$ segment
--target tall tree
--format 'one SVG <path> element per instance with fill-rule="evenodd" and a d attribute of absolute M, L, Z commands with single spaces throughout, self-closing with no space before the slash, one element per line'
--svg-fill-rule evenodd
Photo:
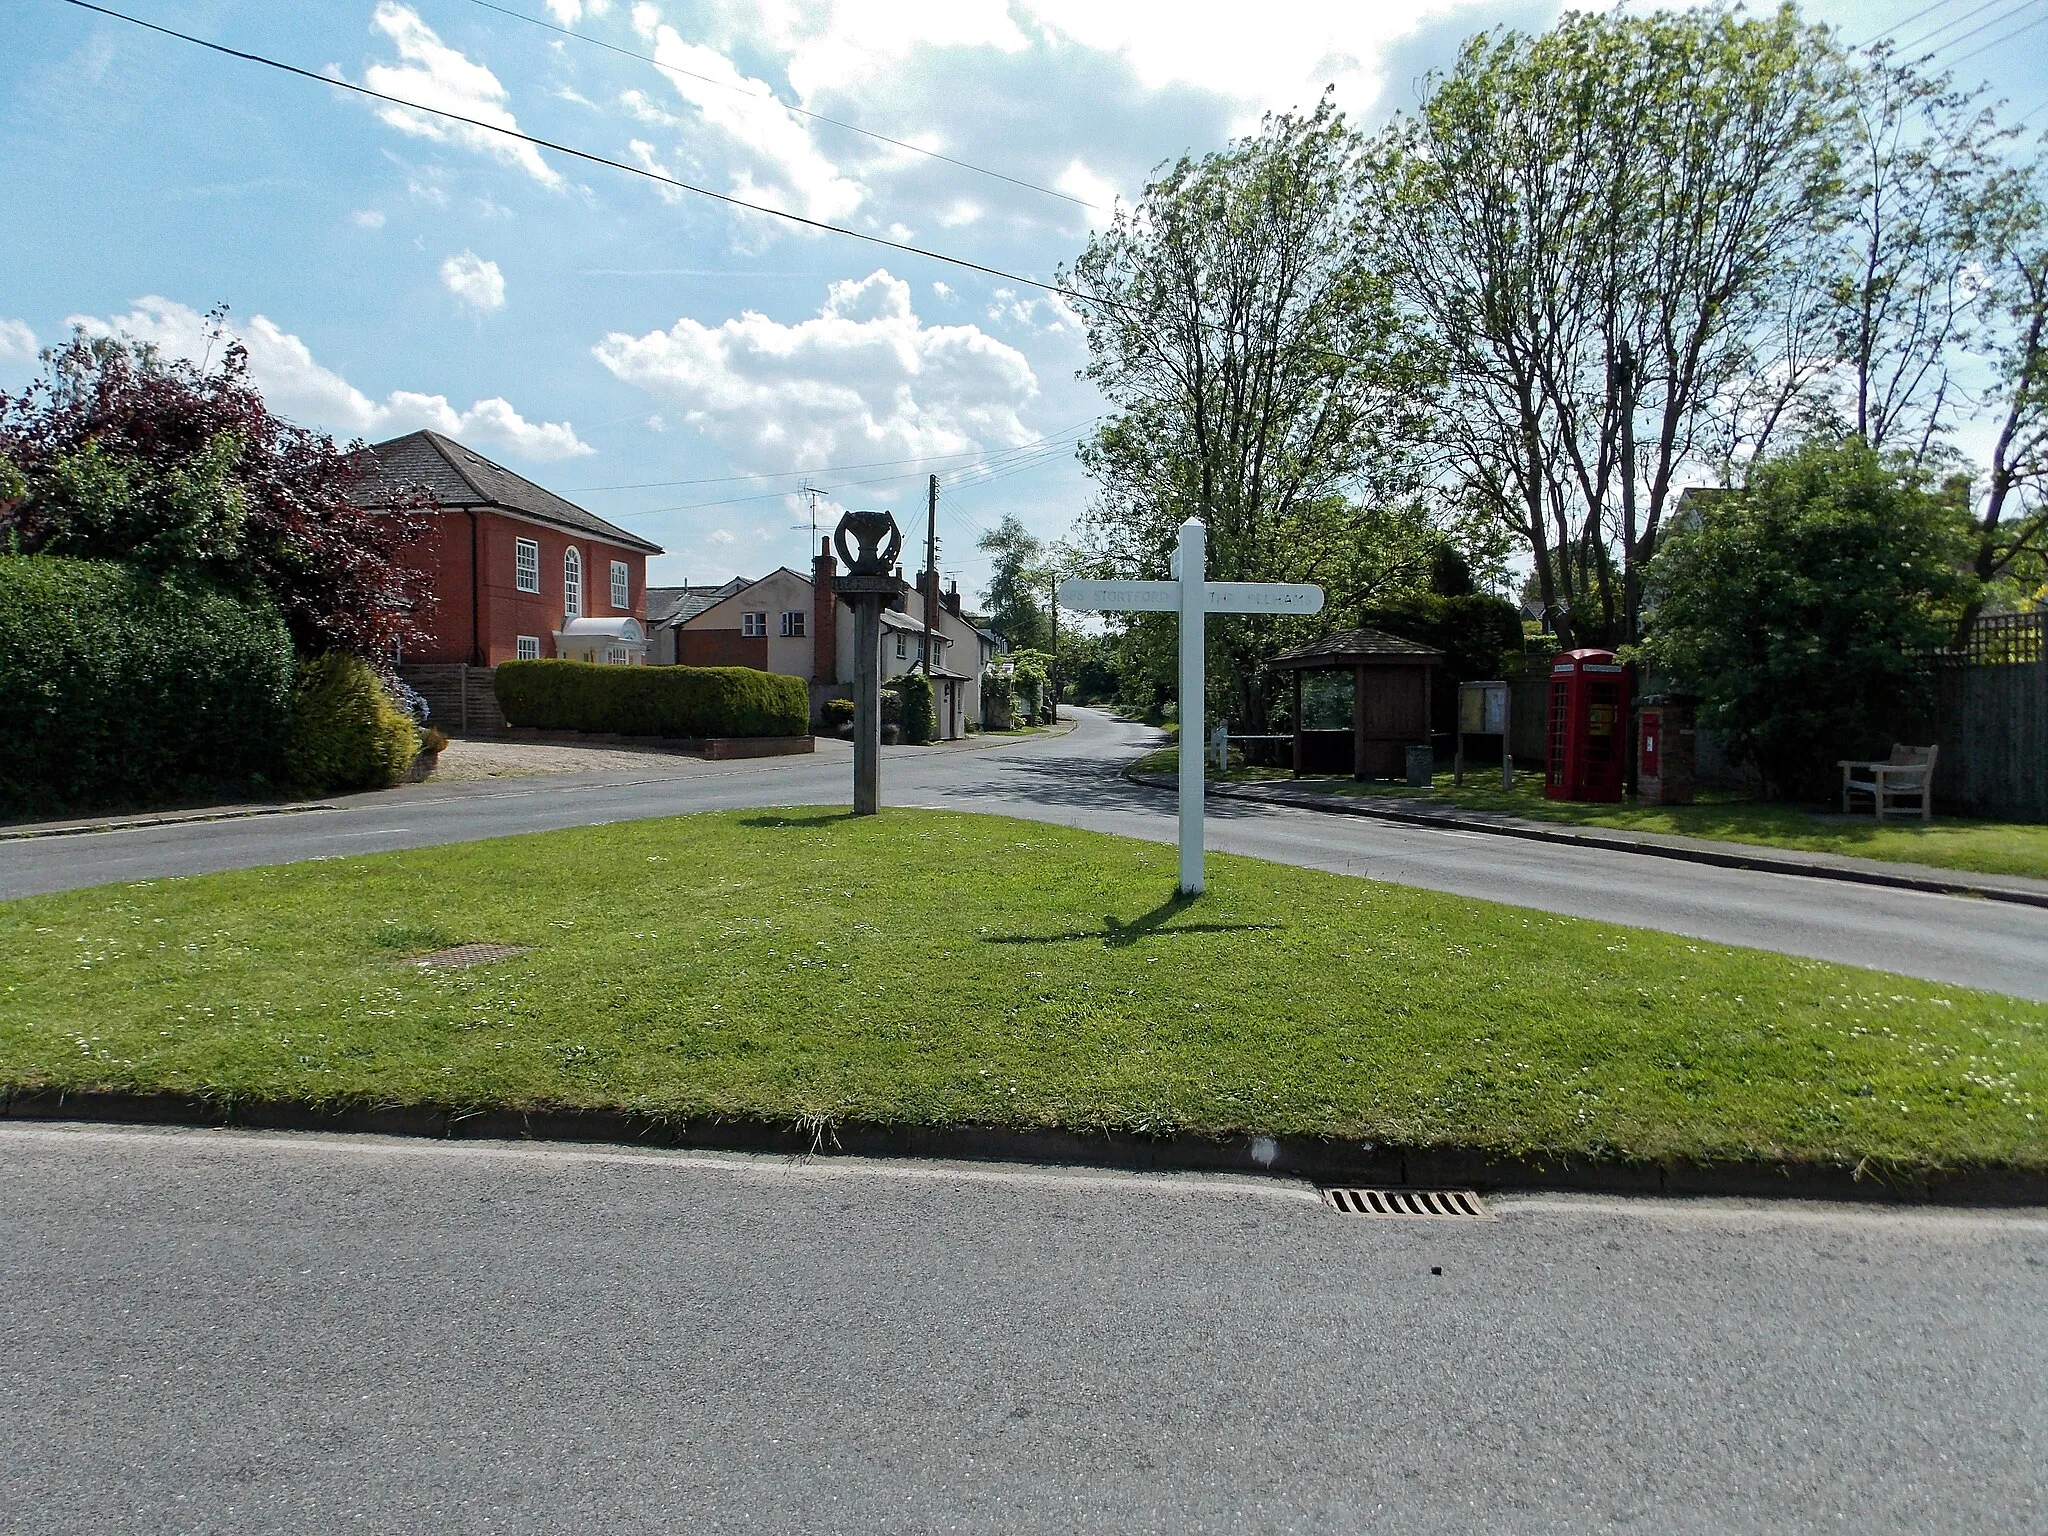
<path fill-rule="evenodd" d="M 1635 639 L 1641 622 L 1641 568 L 1655 546 L 1681 470 L 1711 441 L 1732 396 L 1770 366 L 1762 352 L 1834 187 L 1827 132 L 1832 106 L 1828 43 L 1788 8 L 1759 19 L 1719 5 L 1683 14 L 1569 16 L 1539 37 L 1505 30 L 1475 36 L 1415 114 L 1395 121 L 1377 144 L 1373 163 L 1389 209 L 1377 257 L 1437 346 L 1451 390 L 1442 441 L 1450 480 L 1527 545 L 1545 608 L 1562 636 L 1577 642 Z"/>
<path fill-rule="evenodd" d="M 1424 439 L 1428 390 L 1387 285 L 1363 260 L 1369 206 L 1358 170 L 1360 140 L 1326 97 L 1311 114 L 1269 116 L 1260 132 L 1209 156 L 1182 158 L 1159 173 L 1134 209 L 1120 209 L 1062 280 L 1089 297 L 1079 303 L 1092 356 L 1087 372 L 1115 408 L 1081 455 L 1096 484 L 1084 531 L 1092 557 L 1121 571 L 1164 575 L 1178 525 L 1192 515 L 1207 524 L 1210 568 L 1221 579 L 1349 580 L 1378 507 L 1401 499 L 1416 482 L 1410 445 Z M 1273 620 L 1251 619 L 1212 626 L 1210 674 L 1237 719 L 1256 730 L 1266 717 L 1260 667 L 1276 633 Z"/>
<path fill-rule="evenodd" d="M 1008 640 L 1014 649 L 1048 650 L 1051 642 L 1050 624 L 1041 602 L 1043 584 L 1037 578 L 1044 547 L 1013 514 L 1005 514 L 997 527 L 982 534 L 977 547 L 992 557 L 992 574 L 983 598 L 992 626 Z"/>
<path fill-rule="evenodd" d="M 1986 328 L 1992 341 L 1995 382 L 1989 396 L 1996 414 L 1988 486 L 1978 526 L 1973 570 L 1982 583 L 2016 582 L 2033 602 L 2048 601 L 2048 163 L 2038 161 L 2001 183 Z M 1979 609 L 1973 605 L 1964 623 L 1973 621 Z"/>
<path fill-rule="evenodd" d="M 426 524 L 416 510 L 370 511 L 351 498 L 368 470 L 353 450 L 273 414 L 247 377 L 247 353 L 231 339 L 210 367 L 166 358 L 146 343 L 79 333 L 46 355 L 46 372 L 19 395 L 0 394 L 0 458 L 16 466 L 22 494 L 0 505 L 0 542 L 11 538 L 20 549 L 121 559 L 150 569 L 185 570 L 222 584 L 265 593 L 276 603 L 301 654 L 343 650 L 386 665 L 396 644 L 421 640 L 434 597 L 426 580 L 401 557 Z"/>
<path fill-rule="evenodd" d="M 1836 136 L 1843 178 L 1828 295 L 1834 328 L 1832 352 L 1845 374 L 1843 423 L 1875 448 L 1901 450 L 1920 460 L 1938 452 L 1960 402 L 1953 367 L 1978 325 L 1999 183 L 1997 151 L 2012 135 L 1999 130 L 1980 90 L 1959 89 L 1948 74 L 1931 76 L 1881 42 L 1843 71 L 1845 109 Z"/>

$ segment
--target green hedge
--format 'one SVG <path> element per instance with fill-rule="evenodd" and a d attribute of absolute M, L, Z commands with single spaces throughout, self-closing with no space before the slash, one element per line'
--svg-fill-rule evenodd
<path fill-rule="evenodd" d="M 809 733 L 809 692 L 804 680 L 740 667 L 632 666 L 546 660 L 506 662 L 495 668 L 495 694 L 508 723 L 521 727 L 678 738 L 802 736 Z"/>
<path fill-rule="evenodd" d="M 409 715 L 399 708 L 374 671 L 358 657 L 330 653 L 298 664 L 293 693 L 291 724 L 285 747 L 286 774 L 293 785 L 317 793 L 386 788 L 402 780 L 419 750 L 419 733 Z"/>
<path fill-rule="evenodd" d="M 43 556 L 0 556 L 0 809 L 17 812 L 157 803 L 276 775 L 288 719 L 293 657 L 285 626 L 269 601 L 234 596 L 194 581 L 146 576 L 118 563 Z"/>
<path fill-rule="evenodd" d="M 933 689 L 929 680 L 920 672 L 910 671 L 889 679 L 887 685 L 888 690 L 897 694 L 901 701 L 900 714 L 903 741 L 908 744 L 926 744 L 936 735 L 937 721 Z"/>

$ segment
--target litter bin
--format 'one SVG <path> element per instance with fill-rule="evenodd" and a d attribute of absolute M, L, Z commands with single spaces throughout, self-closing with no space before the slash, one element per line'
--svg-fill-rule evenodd
<path fill-rule="evenodd" d="M 1432 784 L 1435 766 L 1434 747 L 1429 745 L 1409 746 L 1405 753 L 1406 781 L 1410 787 L 1427 788 Z"/>

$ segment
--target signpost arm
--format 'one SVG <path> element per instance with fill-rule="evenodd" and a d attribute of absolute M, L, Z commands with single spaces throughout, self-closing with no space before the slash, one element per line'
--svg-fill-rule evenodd
<path fill-rule="evenodd" d="M 1179 614 L 1179 892 L 1190 897 L 1204 890 L 1203 832 L 1204 828 L 1204 633 L 1206 585 L 1205 526 L 1191 517 L 1180 526 L 1178 546 Z"/>

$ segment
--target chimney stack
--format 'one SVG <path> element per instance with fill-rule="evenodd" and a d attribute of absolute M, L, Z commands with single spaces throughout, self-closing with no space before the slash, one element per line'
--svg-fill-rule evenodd
<path fill-rule="evenodd" d="M 814 607 L 812 629 L 814 654 L 812 678 L 817 682 L 837 683 L 836 630 L 836 563 L 829 539 L 821 539 L 821 548 L 813 560 Z"/>

